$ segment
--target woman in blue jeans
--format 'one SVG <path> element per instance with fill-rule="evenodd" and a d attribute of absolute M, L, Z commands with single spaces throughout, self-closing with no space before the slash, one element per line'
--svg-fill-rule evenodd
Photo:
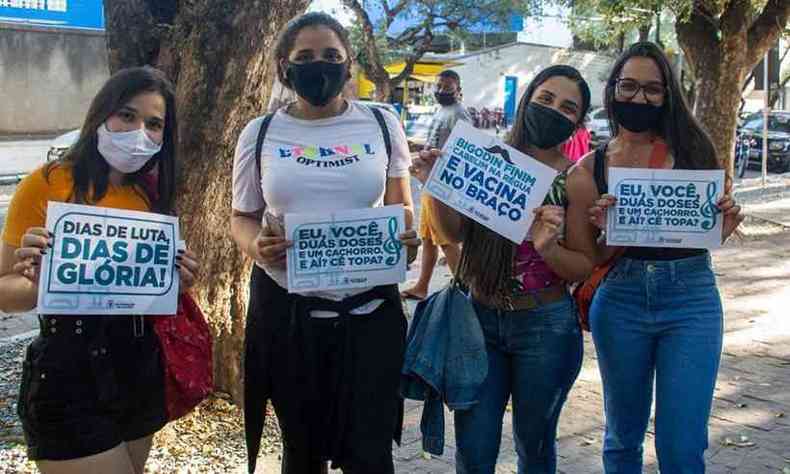
<path fill-rule="evenodd" d="M 606 420 L 603 460 L 606 473 L 633 474 L 642 472 L 642 445 L 649 420 L 655 380 L 656 406 L 655 423 L 656 443 L 660 472 L 670 474 L 701 473 L 705 470 L 703 454 L 707 446 L 707 427 L 722 345 L 722 307 L 708 251 L 704 249 L 683 249 L 627 247 L 596 293 L 590 311 L 590 323 L 603 382 Z M 721 165 L 711 140 L 691 114 L 669 62 L 661 50 L 653 43 L 636 43 L 613 66 L 605 94 L 605 100 L 614 138 L 607 147 L 585 158 L 582 165 L 593 173 L 603 195 L 590 210 L 590 220 L 602 229 L 606 228 L 606 210 L 617 203 L 607 194 L 605 178 L 608 167 L 646 168 L 657 147 L 665 169 L 719 169 Z M 731 197 L 729 181 L 724 196 L 717 204 L 723 216 L 723 241 L 731 235 L 743 218 Z M 617 253 L 619 249 L 605 246 L 602 238 L 598 261 L 605 261 Z"/>
<path fill-rule="evenodd" d="M 599 196 L 591 173 L 580 167 L 574 168 L 560 148 L 582 122 L 590 105 L 589 89 L 577 70 L 568 66 L 552 66 L 539 73 L 528 87 L 520 102 L 509 141 L 511 145 L 556 170 L 558 174 L 542 206 L 537 212 L 530 239 L 518 245 L 459 214 L 438 201 L 434 201 L 434 220 L 446 235 L 464 244 L 457 278 L 470 289 L 486 341 L 488 373 L 473 409 L 455 411 L 457 473 L 494 474 L 499 452 L 503 419 L 508 400 L 512 398 L 514 439 L 518 456 L 518 473 L 556 473 L 556 428 L 561 409 L 580 369 L 582 357 L 582 340 L 574 306 L 565 282 L 582 280 L 590 273 L 595 252 L 595 228 L 588 220 L 588 210 Z M 439 152 L 434 151 L 424 152 L 414 161 L 413 172 L 423 183 Z"/>

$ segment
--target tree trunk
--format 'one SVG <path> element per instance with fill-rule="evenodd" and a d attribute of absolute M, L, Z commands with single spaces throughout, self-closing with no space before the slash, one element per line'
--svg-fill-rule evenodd
<path fill-rule="evenodd" d="M 726 169 L 731 170 L 734 154 L 734 142 L 738 111 L 741 101 L 742 84 L 749 73 L 765 53 L 775 42 L 790 18 L 790 3 L 786 0 L 769 0 L 759 15 L 750 23 L 749 0 L 734 0 L 728 3 L 716 22 L 700 0 L 696 0 L 697 5 L 687 21 L 675 23 L 678 40 L 694 73 L 697 95 L 695 103 L 695 113 L 713 140 L 719 158 Z"/>
<path fill-rule="evenodd" d="M 375 85 L 374 99 L 381 102 L 390 102 L 392 91 L 391 83 L 388 75 L 385 71 L 386 76 L 384 79 L 377 74 L 375 80 L 369 76 L 368 77 Z"/>
<path fill-rule="evenodd" d="M 741 83 L 745 72 L 745 61 L 742 54 L 730 46 L 730 50 L 713 53 L 695 65 L 696 90 L 698 94 L 695 101 L 695 113 L 711 137 L 716 147 L 718 157 L 727 170 L 729 168 L 734 148 L 734 133 L 737 123 L 737 114 L 740 104 Z"/>
<path fill-rule="evenodd" d="M 241 0 L 230 2 L 211 0 L 193 0 L 187 3 L 174 0 L 156 0 L 157 8 L 167 7 L 175 13 L 170 24 L 159 24 L 151 10 L 151 0 L 105 0 L 105 8 L 110 64 L 113 71 L 122 67 L 151 64 L 165 71 L 176 84 L 180 142 L 177 150 L 181 173 L 179 183 L 178 210 L 181 217 L 182 235 L 201 261 L 199 283 L 193 292 L 205 313 L 215 336 L 214 364 L 216 390 L 230 393 L 236 401 L 241 401 L 241 363 L 250 261 L 238 251 L 228 232 L 229 226 L 233 152 L 240 132 L 249 120 L 264 113 L 274 71 L 271 55 L 278 30 L 292 17 L 304 11 L 309 0 Z"/>
<path fill-rule="evenodd" d="M 369 16 L 362 3 L 357 0 L 342 0 L 343 5 L 352 10 L 361 26 L 365 60 L 362 65 L 366 76 L 375 86 L 374 98 L 379 101 L 388 102 L 391 94 L 391 86 L 389 74 L 385 69 L 379 58 L 379 51 L 376 42 L 376 37 L 373 24 Z"/>

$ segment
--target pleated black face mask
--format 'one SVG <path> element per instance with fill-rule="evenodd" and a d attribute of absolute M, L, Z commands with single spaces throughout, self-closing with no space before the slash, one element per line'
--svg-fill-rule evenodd
<path fill-rule="evenodd" d="M 314 106 L 324 106 L 340 94 L 348 77 L 347 63 L 332 63 L 324 61 L 315 61 L 302 64 L 290 63 L 286 72 L 286 76 L 295 92 L 302 98 Z"/>
<path fill-rule="evenodd" d="M 576 127 L 574 123 L 558 111 L 533 102 L 530 102 L 527 106 L 524 122 L 527 143 L 541 149 L 550 149 L 562 143 L 572 136 Z"/>
<path fill-rule="evenodd" d="M 614 100 L 612 112 L 618 124 L 627 130 L 636 133 L 640 133 L 657 128 L 661 117 L 663 107 L 644 103 L 626 102 Z"/>
<path fill-rule="evenodd" d="M 456 103 L 456 99 L 455 92 L 434 92 L 434 96 L 437 102 L 438 103 L 443 106 L 448 106 L 452 105 Z"/>

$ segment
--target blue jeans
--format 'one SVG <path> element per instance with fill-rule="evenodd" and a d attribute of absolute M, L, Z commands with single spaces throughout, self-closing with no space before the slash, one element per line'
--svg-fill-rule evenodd
<path fill-rule="evenodd" d="M 476 303 L 475 307 L 485 336 L 488 361 L 488 373 L 481 390 L 478 403 L 471 410 L 455 411 L 456 456 L 457 472 L 464 474 L 494 474 L 500 446 L 503 416 L 509 399 L 512 394 L 513 424 L 514 438 L 519 460 L 518 474 L 551 473 L 556 472 L 556 430 L 560 412 L 568 393 L 580 370 L 583 352 L 583 343 L 574 305 L 568 296 L 560 301 L 526 311 L 498 311 Z"/>
<path fill-rule="evenodd" d="M 611 271 L 596 293 L 590 311 L 590 323 L 603 382 L 606 425 L 603 453 L 605 473 L 642 473 L 642 446 L 650 415 L 654 381 L 656 388 L 656 411 L 655 415 L 656 447 L 660 471 L 669 474 L 703 473 L 705 469 L 703 454 L 707 446 L 707 426 L 722 347 L 722 307 L 709 255 L 669 261 L 642 261 L 622 258 Z"/>

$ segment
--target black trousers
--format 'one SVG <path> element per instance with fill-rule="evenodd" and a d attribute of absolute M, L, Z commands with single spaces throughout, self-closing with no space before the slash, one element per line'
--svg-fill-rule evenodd
<path fill-rule="evenodd" d="M 392 441 L 399 441 L 403 417 L 403 402 L 398 390 L 405 346 L 406 322 L 396 285 L 380 287 L 342 302 L 337 302 L 288 294 L 257 266 L 253 271 L 245 346 L 245 422 L 250 457 L 256 455 L 260 437 L 257 426 L 262 420 L 266 400 L 271 399 L 283 434 L 284 451 L 282 474 L 319 474 L 327 460 L 346 473 L 363 474 L 393 474 Z M 352 316 L 348 311 L 374 299 L 385 300 L 372 314 Z M 310 310 L 330 310 L 340 313 L 340 317 L 324 319 L 309 317 Z"/>

